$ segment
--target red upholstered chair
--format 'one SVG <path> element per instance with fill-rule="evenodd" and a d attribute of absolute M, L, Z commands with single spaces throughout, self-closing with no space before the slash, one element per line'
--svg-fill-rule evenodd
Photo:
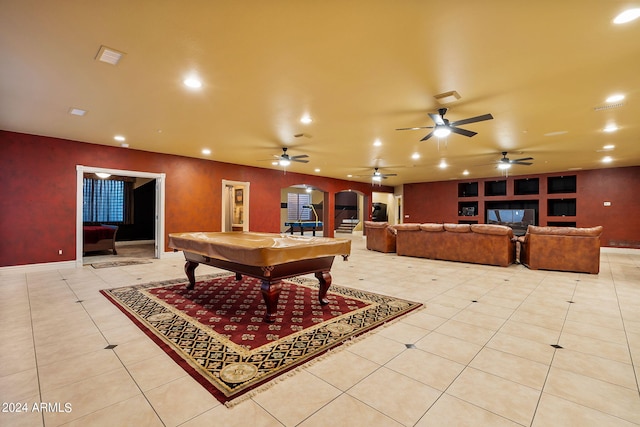
<path fill-rule="evenodd" d="M 364 224 L 365 234 L 367 239 L 366 244 L 367 249 L 387 253 L 391 253 L 396 252 L 396 230 L 386 222 L 381 222 L 365 221 Z"/>

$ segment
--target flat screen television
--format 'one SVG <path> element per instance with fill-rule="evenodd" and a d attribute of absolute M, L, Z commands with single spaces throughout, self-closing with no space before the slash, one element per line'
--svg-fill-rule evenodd
<path fill-rule="evenodd" d="M 526 232 L 528 225 L 535 225 L 535 209 L 487 209 L 486 222 L 488 224 L 496 224 L 505 225 L 511 227 L 516 235 L 522 235 Z"/>

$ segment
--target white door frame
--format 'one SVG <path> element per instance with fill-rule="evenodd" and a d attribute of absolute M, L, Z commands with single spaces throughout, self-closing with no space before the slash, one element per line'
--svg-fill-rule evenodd
<path fill-rule="evenodd" d="M 227 180 L 223 179 L 222 182 L 221 202 L 222 200 L 221 213 L 221 231 L 225 231 L 225 226 L 229 209 L 229 201 L 226 195 L 226 188 L 229 187 L 239 186 L 243 187 L 243 231 L 249 231 L 249 206 L 250 186 L 250 182 L 244 182 Z"/>
<path fill-rule="evenodd" d="M 166 173 L 156 173 L 111 169 L 77 165 L 77 195 L 76 218 L 76 268 L 82 268 L 83 264 L 83 228 L 83 178 L 85 173 L 91 173 L 102 172 L 122 176 L 141 178 L 150 178 L 156 180 L 156 191 L 155 200 L 156 210 L 154 231 L 155 233 L 155 258 L 162 258 L 164 251 L 164 227 L 165 205 L 165 185 Z"/>

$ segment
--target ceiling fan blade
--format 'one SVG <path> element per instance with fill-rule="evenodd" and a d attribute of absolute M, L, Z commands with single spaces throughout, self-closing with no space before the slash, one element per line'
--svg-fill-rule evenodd
<path fill-rule="evenodd" d="M 426 126 L 422 127 L 416 127 L 402 128 L 398 128 L 394 130 L 416 130 L 428 128 L 433 128 L 433 126 Z"/>
<path fill-rule="evenodd" d="M 455 122 L 452 122 L 451 125 L 452 126 L 462 125 L 481 121 L 490 120 L 494 117 L 490 114 L 485 114 L 483 115 L 474 117 L 460 120 Z"/>
<path fill-rule="evenodd" d="M 310 162 L 307 160 L 302 160 L 298 158 L 290 158 L 289 160 L 295 162 L 306 163 Z"/>
<path fill-rule="evenodd" d="M 529 162 L 525 162 L 515 161 L 516 160 L 512 161 L 509 163 L 520 165 L 531 165 L 534 163 Z"/>
<path fill-rule="evenodd" d="M 305 154 L 302 155 L 290 156 L 290 159 L 297 159 L 304 158 L 308 158 L 309 156 Z"/>
<path fill-rule="evenodd" d="M 531 157 L 528 157 L 524 158 L 515 159 L 511 162 L 519 162 L 524 161 L 533 160 L 535 159 Z"/>
<path fill-rule="evenodd" d="M 397 176 L 397 174 L 384 174 L 381 176 L 386 177 L 390 177 Z"/>
<path fill-rule="evenodd" d="M 425 141 L 432 137 L 434 133 L 433 131 L 427 135 L 420 140 L 421 141 Z"/>
<path fill-rule="evenodd" d="M 428 114 L 434 122 L 435 124 L 440 125 L 444 125 L 445 123 L 443 119 L 443 117 L 438 114 L 430 113 L 428 113 Z"/>
<path fill-rule="evenodd" d="M 469 137 L 471 137 L 477 134 L 477 132 L 470 131 L 465 129 L 458 128 L 451 126 L 447 127 L 451 130 L 451 132 L 455 133 Z"/>

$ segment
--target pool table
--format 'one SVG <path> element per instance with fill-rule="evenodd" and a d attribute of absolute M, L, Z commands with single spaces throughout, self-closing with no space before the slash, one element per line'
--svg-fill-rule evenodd
<path fill-rule="evenodd" d="M 285 227 L 290 227 L 290 233 L 293 234 L 296 228 L 300 228 L 300 235 L 304 235 L 305 229 L 312 229 L 313 235 L 314 237 L 317 229 L 323 226 L 323 221 L 291 221 L 284 223 Z"/>
<path fill-rule="evenodd" d="M 351 241 L 347 239 L 296 236 L 284 234 L 249 232 L 187 232 L 169 234 L 169 246 L 176 251 L 183 251 L 186 261 L 184 269 L 189 281 L 187 289 L 193 289 L 195 285 L 195 270 L 199 264 L 206 264 L 236 273 L 236 280 L 241 280 L 243 275 L 261 279 L 261 290 L 267 309 L 264 321 L 271 323 L 276 320 L 278 302 L 282 279 L 306 274 L 313 273 L 320 283 L 318 299 L 321 305 L 329 304 L 326 295 L 332 280 L 330 272 L 335 256 L 341 255 L 346 262 L 350 253 Z"/>

